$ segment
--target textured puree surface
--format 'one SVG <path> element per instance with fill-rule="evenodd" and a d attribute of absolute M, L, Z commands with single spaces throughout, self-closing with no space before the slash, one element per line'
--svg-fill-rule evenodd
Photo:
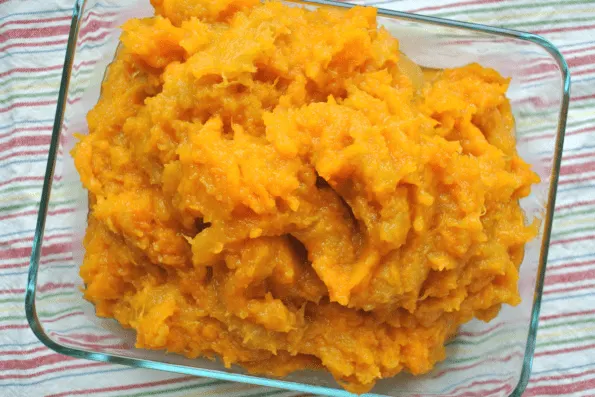
<path fill-rule="evenodd" d="M 496 316 L 502 304 L 518 305 L 518 272 L 526 242 L 536 234 L 537 224 L 526 224 L 518 202 L 539 179 L 516 153 L 513 117 L 505 95 L 509 80 L 477 64 L 426 75 L 400 52 L 398 41 L 376 25 L 375 9 L 358 7 L 346 12 L 325 9 L 312 11 L 253 0 L 156 0 L 156 17 L 129 21 L 123 26 L 122 47 L 109 68 L 99 102 L 88 115 L 89 134 L 82 137 L 72 153 L 83 184 L 90 192 L 90 212 L 81 275 L 86 285 L 85 298 L 95 304 L 97 316 L 112 317 L 136 331 L 138 348 L 161 349 L 191 357 L 220 357 L 227 366 L 237 363 L 254 373 L 279 376 L 304 368 L 327 369 L 348 391 L 367 392 L 377 380 L 405 371 L 422 375 L 444 358 L 444 344 L 461 324 L 475 318 L 488 321 Z"/>

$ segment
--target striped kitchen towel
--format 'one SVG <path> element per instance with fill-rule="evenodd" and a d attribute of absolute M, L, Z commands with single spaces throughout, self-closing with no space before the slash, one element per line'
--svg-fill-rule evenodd
<path fill-rule="evenodd" d="M 0 395 L 5 396 L 44 396 L 57 397 L 83 395 L 140 397 L 145 396 L 297 396 L 297 393 L 138 369 L 65 357 L 51 351 L 40 344 L 29 329 L 23 311 L 24 289 L 37 208 L 39 201 L 71 14 L 72 0 L 0 0 Z M 551 247 L 532 377 L 525 396 L 570 395 L 595 395 L 595 46 L 595 2 L 586 0 L 436 0 L 380 0 L 376 1 L 360 0 L 353 3 L 370 5 L 535 32 L 548 38 L 563 52 L 571 68 L 573 79 L 573 90 Z M 105 41 L 101 12 L 110 13 L 107 7 L 97 12 L 86 36 L 88 46 L 101 46 Z M 65 232 L 57 227 L 46 231 L 48 238 L 56 243 L 48 261 L 73 260 L 59 242 Z M 66 291 L 73 286 L 50 285 L 45 292 L 64 302 L 72 299 Z M 484 378 L 480 395 L 498 393 L 496 382 Z M 89 81 L 92 67 L 75 72 L 80 82 Z M 68 211 L 70 203 L 65 202 L 58 211 Z M 473 395 L 461 389 L 459 395 Z"/>

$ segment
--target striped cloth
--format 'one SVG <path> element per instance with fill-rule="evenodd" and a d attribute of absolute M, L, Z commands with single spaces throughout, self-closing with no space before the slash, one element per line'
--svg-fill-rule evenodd
<path fill-rule="evenodd" d="M 75 359 L 59 355 L 41 345 L 28 328 L 23 311 L 24 289 L 37 208 L 39 201 L 70 19 L 72 0 L 0 0 L 0 389 L 3 396 L 38 396 L 57 397 L 83 395 L 140 397 L 150 396 L 294 396 L 298 393 L 189 377 Z M 361 0 L 357 3 L 531 31 L 545 36 L 562 50 L 572 70 L 573 90 L 551 247 L 533 373 L 525 396 L 568 395 L 595 395 L 595 250 L 595 55 L 595 2 L 587 0 L 465 0 L 395 0 L 373 1 Z M 89 40 L 101 44 L 103 27 L 98 23 L 90 27 Z M 66 286 L 54 285 L 51 293 L 58 299 Z M 48 237 L 60 239 L 60 230 L 49 230 Z"/>

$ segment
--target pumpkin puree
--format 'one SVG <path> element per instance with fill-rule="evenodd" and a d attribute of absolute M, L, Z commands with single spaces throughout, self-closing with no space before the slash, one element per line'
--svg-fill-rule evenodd
<path fill-rule="evenodd" d="M 90 192 L 90 210 L 81 275 L 85 283 L 84 297 L 95 305 L 97 316 L 113 318 L 136 331 L 138 348 L 161 349 L 191 357 L 220 357 L 225 365 L 239 364 L 254 373 L 278 377 L 303 368 L 327 369 L 347 390 L 360 393 L 369 390 L 376 381 L 404 371 L 421 375 L 445 358 L 444 344 L 461 324 L 475 318 L 487 321 L 496 316 L 502 304 L 517 305 L 520 300 L 517 285 L 525 243 L 536 234 L 537 225 L 526 225 L 518 202 L 539 178 L 516 153 L 512 111 L 505 95 L 509 81 L 494 71 L 475 64 L 426 75 L 399 51 L 399 42 L 376 24 L 376 9 L 359 7 L 346 11 L 327 9 L 312 11 L 259 0 L 153 0 L 156 17 L 130 20 L 123 26 L 122 47 L 108 70 L 97 105 L 88 114 L 89 135 L 81 136 L 73 154 L 84 187 Z"/>

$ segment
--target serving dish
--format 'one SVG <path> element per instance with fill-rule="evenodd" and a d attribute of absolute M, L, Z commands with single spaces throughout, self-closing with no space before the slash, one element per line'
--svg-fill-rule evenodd
<path fill-rule="evenodd" d="M 557 49 L 543 38 L 527 33 L 380 9 L 378 21 L 400 40 L 402 51 L 423 67 L 439 69 L 477 62 L 513 79 L 508 93 L 516 119 L 517 146 L 522 157 L 529 161 L 542 180 L 521 203 L 529 219 L 541 218 L 540 235 L 528 245 L 521 270 L 520 291 L 523 302 L 517 307 L 506 307 L 494 321 L 488 324 L 475 321 L 465 325 L 448 347 L 448 359 L 440 364 L 429 374 L 419 377 L 402 375 L 379 382 L 371 395 L 425 395 L 448 396 L 469 393 L 484 395 L 521 395 L 530 374 L 548 248 L 568 105 L 570 82 L 567 65 Z M 348 396 L 327 374 L 320 372 L 297 373 L 281 380 L 250 376 L 237 368 L 225 369 L 221 363 L 202 359 L 192 359 L 134 348 L 134 335 L 120 328 L 114 321 L 96 318 L 92 305 L 82 299 L 78 267 L 82 259 L 82 246 L 88 206 L 86 193 L 81 187 L 69 153 L 75 142 L 74 134 L 86 132 L 85 114 L 96 102 L 104 72 L 118 46 L 119 26 L 129 18 L 151 15 L 147 1 L 80 1 L 75 4 L 33 249 L 26 298 L 27 317 L 32 329 L 44 344 L 56 351 L 70 356 L 117 363 L 332 396 Z M 296 6 L 351 7 L 346 4 L 329 1 L 292 2 Z M 57 295 L 51 292 L 57 286 L 68 292 Z"/>

